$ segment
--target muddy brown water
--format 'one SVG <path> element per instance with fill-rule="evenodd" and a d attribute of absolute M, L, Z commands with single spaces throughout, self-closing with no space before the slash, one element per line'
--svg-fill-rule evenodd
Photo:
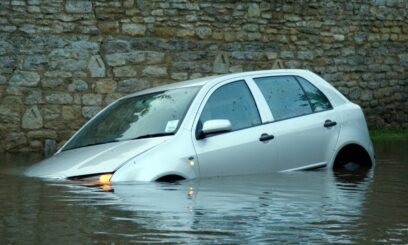
<path fill-rule="evenodd" d="M 85 244 L 100 243 L 104 244 L 155 243 L 210 244 L 218 243 L 227 244 L 278 244 L 282 243 L 307 244 L 408 244 L 408 142 L 388 142 L 375 142 L 377 161 L 377 165 L 374 170 L 364 174 L 338 174 L 324 170 L 292 173 L 216 178 L 187 181 L 175 184 L 139 183 L 112 186 L 114 192 L 108 192 L 101 189 L 59 182 L 47 182 L 22 176 L 22 171 L 28 166 L 41 159 L 42 155 L 30 154 L 4 154 L 0 156 L 0 244 Z"/>

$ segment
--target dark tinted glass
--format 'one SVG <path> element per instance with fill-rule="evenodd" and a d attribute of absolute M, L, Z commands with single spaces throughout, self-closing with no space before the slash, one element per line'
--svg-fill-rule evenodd
<path fill-rule="evenodd" d="M 332 107 L 326 96 L 312 84 L 306 80 L 300 77 L 296 77 L 305 91 L 307 96 L 310 101 L 313 111 L 316 112 L 327 110 L 331 109 Z"/>
<path fill-rule="evenodd" d="M 232 130 L 235 130 L 249 127 L 259 125 L 261 121 L 255 102 L 245 82 L 243 81 L 239 81 L 230 83 L 219 88 L 212 94 L 204 108 L 200 117 L 200 122 L 203 123 L 206 121 L 214 119 L 229 119 L 232 125 Z"/>
<path fill-rule="evenodd" d="M 312 109 L 306 96 L 299 84 L 295 78 L 291 76 L 281 76 L 277 77 L 270 77 L 258 78 L 254 79 L 256 83 L 262 92 L 270 108 L 272 113 L 275 120 L 280 120 L 284 119 L 298 116 L 312 113 Z"/>

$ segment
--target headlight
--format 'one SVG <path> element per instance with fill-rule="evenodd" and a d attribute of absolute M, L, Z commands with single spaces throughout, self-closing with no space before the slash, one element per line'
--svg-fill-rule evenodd
<path fill-rule="evenodd" d="M 113 174 L 114 173 L 103 173 L 99 174 L 87 175 L 70 177 L 67 179 L 72 180 L 79 181 L 91 184 L 104 185 L 108 185 L 110 184 L 110 180 Z"/>

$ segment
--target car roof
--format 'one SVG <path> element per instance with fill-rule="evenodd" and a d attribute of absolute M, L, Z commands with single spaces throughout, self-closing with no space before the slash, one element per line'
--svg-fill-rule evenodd
<path fill-rule="evenodd" d="M 132 97 L 138 95 L 156 92 L 178 88 L 192 87 L 197 86 L 203 86 L 207 84 L 212 85 L 216 84 L 223 81 L 236 78 L 241 78 L 249 76 L 268 75 L 285 75 L 289 74 L 294 75 L 300 75 L 311 72 L 307 70 L 295 69 L 276 69 L 274 70 L 266 70 L 243 72 L 218 75 L 211 76 L 178 82 L 168 84 L 142 90 L 131 94 L 125 97 Z"/>

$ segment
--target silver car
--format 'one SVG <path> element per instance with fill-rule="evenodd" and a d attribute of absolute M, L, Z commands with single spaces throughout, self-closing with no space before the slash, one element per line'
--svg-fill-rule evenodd
<path fill-rule="evenodd" d="M 346 169 L 370 167 L 374 165 L 374 152 L 362 110 L 358 105 L 352 103 L 332 86 L 316 74 L 306 70 L 267 70 L 214 76 L 176 83 L 149 89 L 126 96 L 108 106 L 89 121 L 53 156 L 28 169 L 26 175 L 36 177 L 55 178 L 85 181 L 95 181 L 102 184 L 114 182 L 135 181 L 171 181 L 204 177 L 282 172 L 314 169 L 324 167 L 328 169 Z"/>

